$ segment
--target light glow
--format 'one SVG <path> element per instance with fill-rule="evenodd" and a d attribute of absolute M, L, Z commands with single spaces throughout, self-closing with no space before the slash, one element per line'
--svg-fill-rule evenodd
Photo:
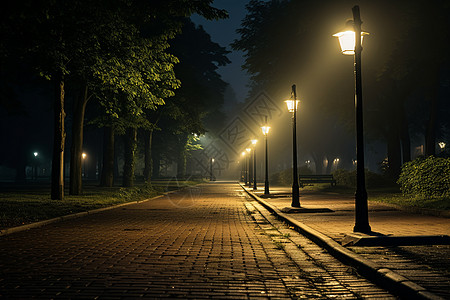
<path fill-rule="evenodd" d="M 340 45 L 342 54 L 347 55 L 354 55 L 355 53 L 355 49 L 356 45 L 355 40 L 355 32 L 352 30 L 347 30 L 334 34 L 333 36 L 338 38 L 339 40 Z M 363 36 L 365 35 L 369 35 L 369 33 L 365 32 L 361 32 L 361 46 L 363 42 Z"/>
<path fill-rule="evenodd" d="M 299 102 L 301 101 L 297 100 L 287 100 L 283 102 L 287 103 L 286 104 L 289 112 L 292 112 L 297 111 Z"/>
<path fill-rule="evenodd" d="M 269 133 L 269 131 L 271 127 L 269 126 L 263 126 L 261 127 L 263 135 L 268 135 Z"/>

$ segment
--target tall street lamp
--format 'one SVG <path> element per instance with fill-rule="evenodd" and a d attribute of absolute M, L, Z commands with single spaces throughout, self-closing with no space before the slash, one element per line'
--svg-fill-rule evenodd
<path fill-rule="evenodd" d="M 213 181 L 213 168 L 214 158 L 211 158 L 210 161 L 210 181 Z"/>
<path fill-rule="evenodd" d="M 246 148 L 247 156 L 247 160 L 246 169 L 247 167 L 246 178 L 245 185 L 251 186 L 251 175 L 250 177 L 251 169 L 251 148 Z"/>
<path fill-rule="evenodd" d="M 241 154 L 242 160 L 242 168 L 241 172 L 240 181 L 244 182 L 245 185 L 245 181 L 246 165 L 246 153 L 244 150 Z"/>
<path fill-rule="evenodd" d="M 270 194 L 269 189 L 268 169 L 268 136 L 270 128 L 271 127 L 267 126 L 267 117 L 266 115 L 265 121 L 266 125 L 261 127 L 263 135 L 264 135 L 265 143 L 265 182 L 264 193 L 265 195 L 269 195 Z"/>
<path fill-rule="evenodd" d="M 252 140 L 251 140 L 253 147 L 253 190 L 257 190 L 256 173 L 256 145 L 257 141 L 258 140 L 254 139 Z"/>
<path fill-rule="evenodd" d="M 38 152 L 34 152 L 33 154 L 35 159 L 34 160 L 33 165 L 34 163 L 34 167 L 33 174 L 35 181 L 37 178 L 37 161 L 39 153 Z"/>
<path fill-rule="evenodd" d="M 355 91 L 356 132 L 357 178 L 357 185 L 355 195 L 355 221 L 354 232 L 369 233 L 372 231 L 368 220 L 368 211 L 367 192 L 365 187 L 364 160 L 363 124 L 362 91 L 361 66 L 361 57 L 363 36 L 369 34 L 361 31 L 361 26 L 362 22 L 360 18 L 360 13 L 359 6 L 355 6 L 352 8 L 353 20 L 346 23 L 354 28 L 347 28 L 345 31 L 337 33 L 334 36 L 339 38 L 342 53 L 346 55 L 354 55 Z"/>
<path fill-rule="evenodd" d="M 87 154 L 83 152 L 82 154 L 83 166 L 83 177 L 86 177 L 86 162 Z"/>
<path fill-rule="evenodd" d="M 285 101 L 289 112 L 292 112 L 292 117 L 293 123 L 292 121 L 293 131 L 293 173 L 292 196 L 292 200 L 291 207 L 300 207 L 299 194 L 298 174 L 297 161 L 297 152 L 296 129 L 296 114 L 298 106 L 299 100 L 297 100 L 296 91 L 296 85 L 292 85 L 291 98 Z"/>

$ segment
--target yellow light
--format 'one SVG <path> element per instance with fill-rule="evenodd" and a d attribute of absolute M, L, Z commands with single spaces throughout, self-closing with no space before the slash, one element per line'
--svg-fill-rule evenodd
<path fill-rule="evenodd" d="M 299 102 L 301 101 L 297 100 L 285 100 L 287 101 L 283 101 L 287 104 L 288 111 L 291 112 L 297 111 Z"/>
<path fill-rule="evenodd" d="M 337 33 L 333 35 L 333 36 L 338 38 L 340 44 L 341 50 L 344 55 L 354 55 L 355 53 L 355 32 L 353 28 L 353 22 L 354 21 L 350 20 L 346 23 L 346 26 L 345 30 Z M 363 43 L 363 36 L 365 35 L 369 35 L 369 33 L 361 31 L 361 46 Z"/>
<path fill-rule="evenodd" d="M 250 153 L 251 149 L 252 148 L 246 148 L 247 153 Z"/>
<path fill-rule="evenodd" d="M 269 126 L 263 126 L 261 127 L 263 135 L 268 135 L 269 131 L 271 127 Z"/>
<path fill-rule="evenodd" d="M 84 160 L 87 156 L 87 154 L 86 153 L 82 153 L 82 157 Z"/>
<path fill-rule="evenodd" d="M 241 156 L 245 156 L 246 154 L 246 152 L 244 150 L 241 154 Z"/>
<path fill-rule="evenodd" d="M 257 142 L 257 141 L 258 140 L 255 139 L 251 140 L 252 145 L 254 145 L 255 146 Z"/>
<path fill-rule="evenodd" d="M 439 142 L 439 145 L 441 149 L 444 149 L 446 145 L 446 143 L 444 142 Z"/>

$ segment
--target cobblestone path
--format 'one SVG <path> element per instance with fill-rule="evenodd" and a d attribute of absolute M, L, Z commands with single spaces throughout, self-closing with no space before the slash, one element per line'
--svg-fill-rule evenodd
<path fill-rule="evenodd" d="M 67 220 L 27 231 L 0 237 L 0 298 L 42 298 L 46 299 L 59 298 L 107 299 L 166 298 L 270 299 L 328 299 L 395 298 L 386 292 L 360 277 L 349 268 L 335 261 L 315 245 L 284 231 L 289 229 L 276 228 L 254 209 L 256 204 L 234 183 L 210 183 L 179 191 L 160 198 L 99 213 L 76 219 Z"/>

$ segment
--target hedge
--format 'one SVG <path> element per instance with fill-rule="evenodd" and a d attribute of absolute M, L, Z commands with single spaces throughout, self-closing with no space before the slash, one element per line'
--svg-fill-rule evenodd
<path fill-rule="evenodd" d="M 404 164 L 399 178 L 397 182 L 400 186 L 402 192 L 405 196 L 422 197 L 450 197 L 450 158 L 438 158 L 431 156 L 426 158 L 419 158 Z"/>

